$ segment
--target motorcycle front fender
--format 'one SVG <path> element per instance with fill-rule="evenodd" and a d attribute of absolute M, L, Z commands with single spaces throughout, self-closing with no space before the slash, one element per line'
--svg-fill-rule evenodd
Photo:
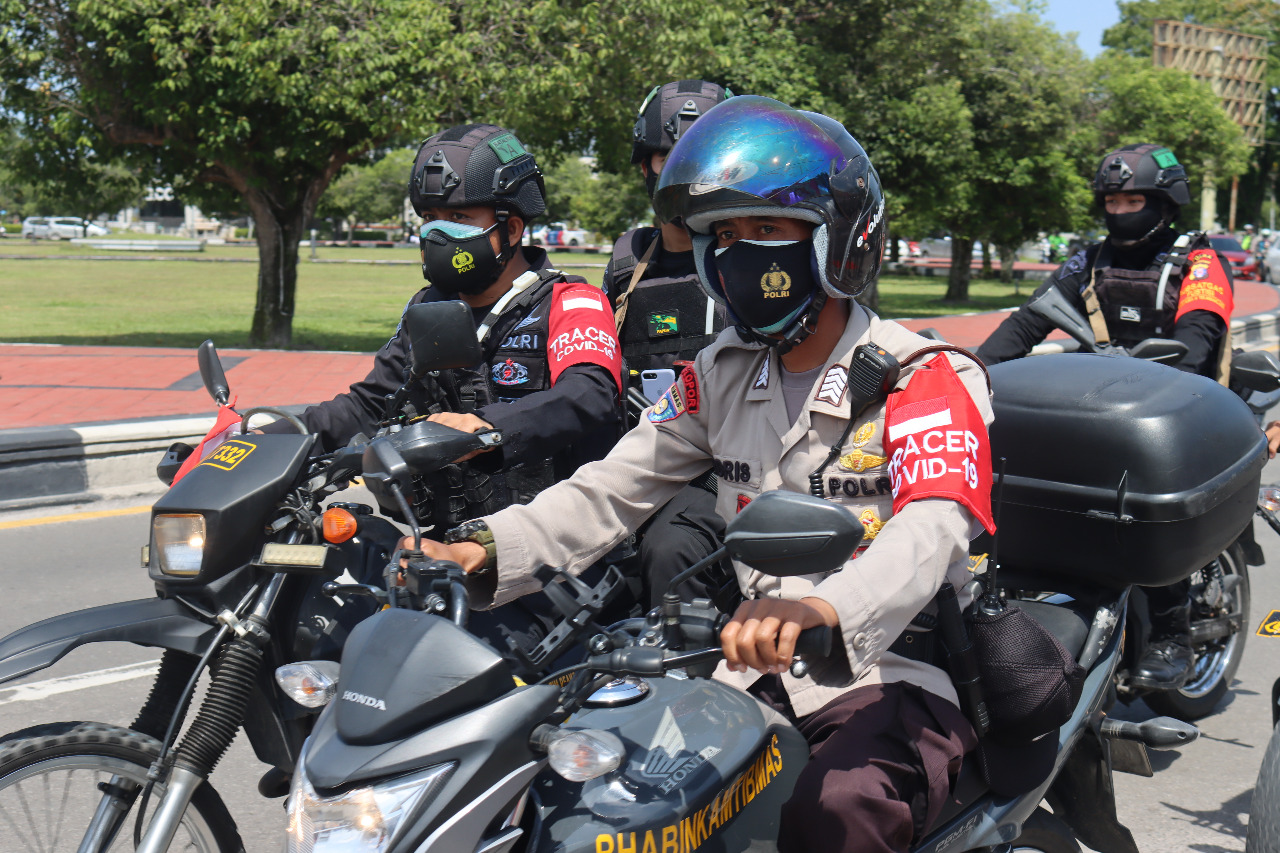
<path fill-rule="evenodd" d="M 198 655 L 204 652 L 218 627 L 202 621 L 189 609 L 177 601 L 156 598 L 110 604 L 49 618 L 20 629 L 0 640 L 0 684 L 48 667 L 79 646 L 100 642 L 131 642 L 139 645 L 169 649 Z"/>

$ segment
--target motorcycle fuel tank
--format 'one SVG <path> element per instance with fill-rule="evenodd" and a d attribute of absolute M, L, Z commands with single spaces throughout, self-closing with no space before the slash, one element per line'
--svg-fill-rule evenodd
<path fill-rule="evenodd" d="M 990 429 L 993 465 L 998 475 L 1005 458 L 1002 506 L 997 507 L 1000 563 L 1040 589 L 1053 589 L 1054 578 L 1112 587 L 1170 584 L 1198 570 L 1231 544 L 1251 519 L 1266 453 L 1266 440 L 1245 403 L 1228 389 L 1206 378 L 1135 358 L 1086 354 L 1061 354 L 1025 358 L 991 367 L 995 420 Z M 976 547 L 990 550 L 990 541 L 978 541 Z"/>
<path fill-rule="evenodd" d="M 548 769 L 532 785 L 540 827 L 528 850 L 574 853 L 621 853 L 625 851 L 733 851 L 774 849 L 781 806 L 788 798 L 810 753 L 804 739 L 781 716 L 744 693 L 710 680 L 669 677 L 649 680 L 650 692 L 637 702 L 619 707 L 589 709 L 575 716 L 564 728 L 605 729 L 619 736 L 628 752 L 625 763 L 615 772 L 581 784 L 566 781 Z"/>

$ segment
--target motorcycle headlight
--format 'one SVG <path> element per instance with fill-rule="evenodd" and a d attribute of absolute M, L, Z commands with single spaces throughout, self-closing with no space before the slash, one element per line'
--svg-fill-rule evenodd
<path fill-rule="evenodd" d="M 436 765 L 420 772 L 383 781 L 367 787 L 358 787 L 327 797 L 318 795 L 307 778 L 303 762 L 301 758 L 295 770 L 288 806 L 287 853 L 381 853 L 387 849 L 408 816 L 421 804 L 435 796 L 456 765 L 452 763 Z"/>
<path fill-rule="evenodd" d="M 206 536 L 206 522 L 203 515 L 194 514 L 158 514 L 152 518 L 152 539 L 154 544 L 151 556 L 158 560 L 158 566 L 162 574 L 180 577 L 194 577 L 199 574 L 203 559 Z"/>

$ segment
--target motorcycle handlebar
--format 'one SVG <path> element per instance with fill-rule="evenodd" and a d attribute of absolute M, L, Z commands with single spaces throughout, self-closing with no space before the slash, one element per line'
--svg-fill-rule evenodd
<path fill-rule="evenodd" d="M 660 677 L 670 670 L 688 667 L 722 658 L 724 652 L 718 647 L 685 652 L 674 652 L 653 646 L 632 646 L 588 657 L 586 668 L 592 671 L 621 675 L 631 675 L 645 677 Z M 819 626 L 801 631 L 796 644 L 796 655 L 825 657 L 830 654 L 833 641 L 833 630 L 826 626 Z"/>

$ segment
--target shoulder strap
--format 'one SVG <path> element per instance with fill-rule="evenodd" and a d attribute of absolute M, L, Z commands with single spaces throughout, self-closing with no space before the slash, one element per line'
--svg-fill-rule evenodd
<path fill-rule="evenodd" d="M 616 301 L 615 322 L 618 329 L 622 328 L 626 313 L 628 299 L 645 272 L 661 240 L 661 232 L 659 231 L 643 254 L 639 262 L 633 271 L 626 290 L 620 293 Z"/>
<path fill-rule="evenodd" d="M 1098 251 L 1094 256 L 1089 278 L 1089 282 L 1081 293 L 1081 297 L 1086 311 L 1086 315 L 1097 344 L 1106 346 L 1110 341 L 1110 336 L 1096 291 L 1097 272 L 1099 268 L 1107 266 L 1110 261 L 1109 243 L 1104 242 L 1098 247 Z"/>
<path fill-rule="evenodd" d="M 939 352 L 954 352 L 970 360 L 983 372 L 989 393 L 991 393 L 992 388 L 988 370 L 984 363 L 972 352 L 956 345 L 944 342 L 924 347 L 913 352 L 900 361 L 900 366 L 905 367 L 913 363 L 926 355 Z"/>
<path fill-rule="evenodd" d="M 1180 271 L 1185 265 L 1190 248 L 1197 238 L 1202 236 L 1202 232 L 1194 231 L 1183 234 L 1178 237 L 1167 255 L 1161 273 L 1153 307 L 1159 310 L 1163 304 L 1164 295 L 1169 277 L 1174 270 Z M 1159 324 L 1155 330 L 1159 335 L 1163 330 Z"/>
<path fill-rule="evenodd" d="M 492 355 L 491 348 L 488 344 L 489 334 L 498 323 L 501 317 L 515 310 L 522 312 L 541 298 L 547 286 L 562 275 L 558 270 L 549 267 L 539 270 L 529 270 L 517 278 L 510 289 L 495 303 L 486 317 L 477 329 L 477 338 L 484 348 L 486 361 Z"/>

